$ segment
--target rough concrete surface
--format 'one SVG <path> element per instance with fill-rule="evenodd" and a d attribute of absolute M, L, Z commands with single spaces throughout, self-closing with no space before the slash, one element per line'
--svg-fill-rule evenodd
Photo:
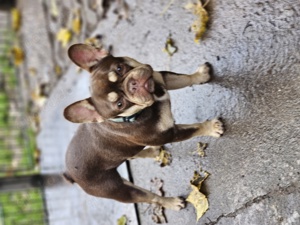
<path fill-rule="evenodd" d="M 189 204 L 181 212 L 165 211 L 168 223 L 181 225 L 190 224 L 255 225 L 300 224 L 300 152 L 299 148 L 300 126 L 300 6 L 299 0 L 271 1 L 258 0 L 250 1 L 235 0 L 221 1 L 211 0 L 207 7 L 210 17 L 208 29 L 199 45 L 195 44 L 189 27 L 194 19 L 193 15 L 184 9 L 185 1 L 174 1 L 164 14 L 161 13 L 169 1 L 151 1 L 129 0 L 129 20 L 118 20 L 117 16 L 110 9 L 106 18 L 98 23 L 91 35 L 102 34 L 106 46 L 113 45 L 113 55 L 119 56 L 126 55 L 151 65 L 156 70 L 170 70 L 180 73 L 193 73 L 200 64 L 207 61 L 212 64 L 214 71 L 214 78 L 210 83 L 174 91 L 171 94 L 174 117 L 177 123 L 194 123 L 221 116 L 227 128 L 224 136 L 218 139 L 199 137 L 183 142 L 166 145 L 173 155 L 172 165 L 161 168 L 153 160 L 141 159 L 131 161 L 131 170 L 135 184 L 150 189 L 150 179 L 157 177 L 164 181 L 165 196 L 187 196 L 191 190 L 189 183 L 194 171 L 200 168 L 209 172 L 211 176 L 204 182 L 203 191 L 209 199 L 209 209 L 197 224 L 194 208 Z M 166 40 L 170 34 L 179 50 L 171 59 L 162 50 Z M 145 203 L 138 205 L 140 223 L 144 225 L 153 224 Z M 209 143 L 205 157 L 201 158 L 192 154 L 195 150 L 199 141 Z M 100 211 L 101 215 L 108 216 L 110 212 Z M 61 92 L 69 98 L 74 92 L 67 93 Z M 66 122 L 62 121 L 60 126 L 64 127 Z"/>
<path fill-rule="evenodd" d="M 173 163 L 169 167 L 161 168 L 150 160 L 136 160 L 131 163 L 135 183 L 149 189 L 151 178 L 156 177 L 164 179 L 164 189 L 167 196 L 187 196 L 190 191 L 189 182 L 193 174 L 200 166 L 211 174 L 205 183 L 205 192 L 208 196 L 210 208 L 197 224 L 296 224 L 300 222 L 299 185 L 300 162 L 299 157 L 300 114 L 299 97 L 299 63 L 300 5 L 298 1 L 217 1 L 211 1 L 208 6 L 210 17 L 209 29 L 199 45 L 193 44 L 193 34 L 187 31 L 194 17 L 183 9 L 181 2 L 175 1 L 165 14 L 161 15 L 165 4 L 159 1 L 137 2 L 131 4 L 131 23 L 122 20 L 116 27 L 111 27 L 111 22 L 107 20 L 100 23 L 96 32 L 105 33 L 107 39 L 114 47 L 115 55 L 128 55 L 150 64 L 157 70 L 171 69 L 176 72 L 192 73 L 198 65 L 207 61 L 213 65 L 215 79 L 210 83 L 200 86 L 196 86 L 172 92 L 172 105 L 175 118 L 178 123 L 191 123 L 221 116 L 226 124 L 226 133 L 221 139 L 205 138 L 196 138 L 180 143 L 176 143 L 169 146 L 173 156 Z M 170 224 L 196 224 L 193 206 L 188 205 L 186 209 L 179 212 L 165 211 Z M 171 34 L 179 50 L 170 61 L 161 50 L 169 33 Z M 209 142 L 205 159 L 192 155 L 198 141 Z M 147 205 L 139 205 L 141 224 L 154 224 L 147 212 Z"/>

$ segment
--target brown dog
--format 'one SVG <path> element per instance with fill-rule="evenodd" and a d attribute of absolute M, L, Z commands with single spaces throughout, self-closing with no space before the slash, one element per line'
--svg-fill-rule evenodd
<path fill-rule="evenodd" d="M 182 141 L 199 135 L 218 137 L 223 133 L 223 125 L 218 119 L 190 125 L 175 124 L 171 112 L 168 90 L 181 88 L 195 84 L 206 83 L 210 78 L 210 68 L 208 63 L 201 66 L 194 74 L 188 75 L 177 74 L 170 72 L 154 72 L 151 66 L 140 63 L 133 59 L 126 57 L 114 57 L 108 54 L 105 50 L 82 44 L 77 44 L 70 47 L 69 56 L 74 63 L 91 73 L 91 97 L 74 103 L 65 109 L 64 115 L 67 120 L 77 123 L 82 123 L 79 127 L 69 146 L 66 156 L 66 171 L 64 175 L 69 181 L 78 183 L 84 191 L 91 195 L 99 197 L 109 198 L 128 203 L 136 203 L 141 202 L 158 204 L 168 209 L 179 210 L 185 206 L 184 201 L 178 197 L 162 197 L 136 186 L 123 178 L 119 175 L 116 168 L 126 160 L 139 157 L 156 157 L 159 153 L 159 146 L 172 142 Z"/>

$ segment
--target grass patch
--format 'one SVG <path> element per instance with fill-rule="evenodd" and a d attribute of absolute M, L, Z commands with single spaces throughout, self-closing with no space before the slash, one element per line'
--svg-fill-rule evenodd
<path fill-rule="evenodd" d="M 6 192 L 0 193 L 0 217 L 2 217 L 2 223 L 7 225 L 38 224 L 40 225 L 45 224 L 44 217 L 44 208 L 41 189 L 36 188 L 22 191 L 12 192 Z"/>
<path fill-rule="evenodd" d="M 0 47 L 0 120 L 0 177 L 18 175 L 31 174 L 38 173 L 35 169 L 35 161 L 34 156 L 36 149 L 36 133 L 30 128 L 30 124 L 25 125 L 28 127 L 21 127 L 17 119 L 10 115 L 10 107 L 11 93 L 16 93 L 17 97 L 19 86 L 17 76 L 17 70 L 13 62 L 11 53 L 13 44 L 16 40 L 16 36 L 13 31 L 8 31 L 3 34 L 6 40 Z M 24 121 L 28 116 L 25 111 L 25 109 L 18 109 L 23 112 L 21 113 L 22 118 L 20 120 Z M 16 156 L 16 152 L 13 148 L 23 150 Z M 17 166 L 11 164 L 13 160 L 17 162 Z"/>

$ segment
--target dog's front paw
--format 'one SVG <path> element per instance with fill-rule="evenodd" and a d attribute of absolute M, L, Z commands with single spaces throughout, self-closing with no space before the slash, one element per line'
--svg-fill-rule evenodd
<path fill-rule="evenodd" d="M 210 120 L 212 121 L 207 121 L 208 125 L 207 130 L 208 135 L 210 136 L 217 137 L 217 138 L 221 136 L 224 132 L 224 128 L 223 124 L 220 120 L 216 118 L 217 119 Z"/>
<path fill-rule="evenodd" d="M 211 73 L 212 69 L 210 64 L 207 61 L 205 64 L 201 65 L 198 69 L 193 75 L 193 83 L 196 84 L 200 84 L 205 83 L 209 81 L 211 77 Z"/>
<path fill-rule="evenodd" d="M 160 204 L 165 208 L 173 210 L 178 211 L 182 209 L 186 206 L 186 204 L 185 200 L 179 197 L 164 197 L 164 199 L 162 203 Z"/>

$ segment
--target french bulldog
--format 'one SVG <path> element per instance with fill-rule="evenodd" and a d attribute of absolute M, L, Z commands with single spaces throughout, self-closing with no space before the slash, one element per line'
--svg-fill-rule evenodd
<path fill-rule="evenodd" d="M 156 72 L 150 65 L 141 63 L 129 57 L 114 57 L 103 49 L 83 44 L 76 44 L 69 47 L 68 54 L 73 62 L 90 73 L 90 81 L 91 97 L 76 102 L 68 106 L 64 111 L 65 119 L 75 123 L 81 123 L 68 148 L 66 155 L 66 170 L 63 176 L 72 183 L 76 183 L 87 193 L 97 197 L 108 198 L 127 203 L 141 203 L 158 204 L 165 208 L 179 210 L 185 207 L 185 201 L 179 197 L 163 197 L 137 186 L 121 177 L 117 171 L 117 167 L 128 159 L 152 157 L 154 158 L 159 155 L 161 146 L 167 143 L 178 142 L 197 136 L 205 136 L 220 137 L 224 132 L 222 122 L 218 119 L 192 124 L 175 124 L 171 111 L 170 98 L 168 91 L 206 82 L 210 79 L 211 68 L 208 63 L 201 65 L 195 73 L 188 75 L 164 71 Z"/>

